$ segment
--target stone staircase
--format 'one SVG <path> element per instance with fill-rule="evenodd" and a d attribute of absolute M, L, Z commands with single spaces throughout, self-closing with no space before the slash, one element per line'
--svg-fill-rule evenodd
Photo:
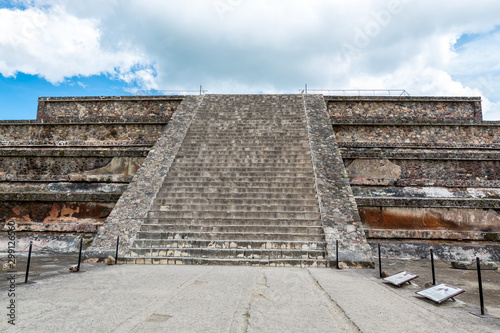
<path fill-rule="evenodd" d="M 302 97 L 297 95 L 205 95 L 203 100 L 149 212 L 125 258 L 127 262 L 163 264 L 230 264 L 286 266 L 328 266 L 325 241 L 318 204 Z"/>

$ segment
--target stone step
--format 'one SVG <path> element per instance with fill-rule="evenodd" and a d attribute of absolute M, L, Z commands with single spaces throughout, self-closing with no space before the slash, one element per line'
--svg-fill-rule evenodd
<path fill-rule="evenodd" d="M 263 180 L 259 181 L 251 181 L 237 180 L 219 181 L 218 179 L 203 181 L 196 181 L 196 179 L 190 181 L 184 180 L 181 178 L 176 178 L 170 179 L 167 177 L 162 186 L 169 189 L 177 187 L 195 187 L 193 188 L 208 187 L 218 188 L 235 189 L 262 188 L 277 189 L 314 188 L 314 180 L 296 180 L 292 179 L 288 181 L 270 179 L 267 181 Z"/>
<path fill-rule="evenodd" d="M 208 132 L 206 131 L 197 131 L 193 130 L 188 132 L 185 137 L 189 139 L 198 137 L 203 138 L 213 138 L 229 140 L 251 138 L 255 140 L 258 139 L 272 139 L 280 141 L 285 138 L 292 138 L 300 140 L 306 140 L 308 137 L 306 132 L 297 130 L 293 131 L 278 130 L 268 131 L 233 131 L 235 132 L 221 130 L 221 131 Z"/>
<path fill-rule="evenodd" d="M 255 249 L 224 249 L 202 248 L 140 248 L 132 247 L 127 257 L 131 258 L 138 257 L 146 257 L 150 258 L 159 257 L 186 257 L 239 259 L 245 258 L 248 259 L 325 259 L 326 255 L 324 250 L 307 250 Z"/>
<path fill-rule="evenodd" d="M 261 149 L 270 149 L 274 148 L 283 149 L 293 149 L 294 147 L 309 148 L 307 140 L 303 139 L 294 139 L 292 144 L 288 138 L 279 139 L 275 138 L 263 139 L 250 139 L 246 140 L 235 135 L 232 139 L 218 139 L 204 138 L 205 140 L 201 138 L 188 138 L 189 140 L 179 149 L 193 148 L 191 149 L 210 148 L 218 149 L 221 148 L 239 148 L 246 149 L 250 148 Z"/>
<path fill-rule="evenodd" d="M 147 217 L 152 218 L 232 218 L 236 219 L 240 218 L 249 219 L 305 219 L 307 220 L 320 219 L 320 215 L 319 212 L 300 212 L 278 211 L 206 211 L 180 211 L 149 211 Z"/>
<path fill-rule="evenodd" d="M 233 153 L 237 152 L 238 153 L 246 152 L 251 153 L 255 153 L 264 152 L 273 153 L 280 152 L 295 153 L 299 152 L 303 153 L 309 151 L 309 147 L 302 145 L 294 145 L 293 147 L 277 146 L 272 146 L 272 145 L 253 147 L 255 146 L 248 146 L 244 147 L 237 145 L 229 146 L 225 145 L 213 146 L 208 146 L 200 144 L 201 145 L 194 145 L 190 147 L 185 146 L 180 149 L 178 153 L 186 153 L 197 154 L 201 152 Z"/>
<path fill-rule="evenodd" d="M 291 169 L 289 168 L 298 169 L 312 169 L 312 163 L 309 159 L 307 162 L 295 163 L 273 163 L 271 168 L 269 163 L 252 162 L 244 165 L 232 163 L 222 163 L 224 164 L 211 163 L 199 160 L 195 162 L 185 159 L 175 159 L 172 165 L 171 169 L 178 168 L 186 168 L 218 169 L 237 169 L 241 170 L 266 169 Z"/>
<path fill-rule="evenodd" d="M 266 142 L 285 143 L 287 139 L 292 141 L 303 142 L 307 141 L 308 137 L 306 133 L 288 132 L 282 131 L 272 132 L 274 133 L 258 132 L 254 133 L 244 132 L 235 133 L 223 132 L 216 133 L 198 132 L 188 132 L 185 137 L 190 143 L 193 139 L 196 142 L 217 142 L 237 142 L 241 141 L 256 142 L 262 141 Z"/>
<path fill-rule="evenodd" d="M 244 156 L 240 157 L 236 156 L 231 157 L 225 156 L 215 156 L 217 155 L 209 156 L 177 156 L 174 161 L 179 165 L 182 165 L 183 169 L 187 166 L 188 167 L 195 163 L 194 167 L 206 166 L 221 167 L 225 166 L 233 168 L 235 167 L 239 168 L 246 167 L 263 167 L 267 166 L 280 167 L 298 167 L 302 168 L 307 167 L 312 167 L 310 159 L 299 157 L 278 156 L 270 157 L 250 157 Z"/>
<path fill-rule="evenodd" d="M 186 257 L 158 257 L 138 258 L 128 257 L 126 258 L 120 258 L 118 263 L 137 264 L 158 264 L 181 265 L 230 265 L 255 266 L 288 267 L 299 267 L 324 268 L 332 266 L 330 259 L 250 259 L 246 258 L 242 259 L 208 258 Z"/>
<path fill-rule="evenodd" d="M 311 167 L 303 168 L 295 167 L 249 167 L 245 166 L 235 167 L 216 167 L 206 166 L 204 167 L 189 167 L 191 168 L 183 167 L 182 172 L 200 173 L 211 172 L 217 173 L 240 174 L 250 173 L 253 174 L 270 173 L 289 174 L 298 173 L 306 175 L 315 175 Z M 177 170 L 175 167 L 176 170 L 172 170 L 169 174 L 170 175 L 181 172 L 181 170 Z"/>
<path fill-rule="evenodd" d="M 150 211 L 173 212 L 185 211 L 202 212 L 277 212 L 296 213 L 319 212 L 319 208 L 317 204 L 308 206 L 296 205 L 292 205 L 288 206 L 284 205 L 260 205 L 226 204 L 186 204 L 188 203 L 180 204 L 162 204 L 156 203 L 151 207 Z"/>
<path fill-rule="evenodd" d="M 245 138 L 225 139 L 215 138 L 199 137 L 194 138 L 187 138 L 186 141 L 192 147 L 207 145 L 221 147 L 232 147 L 251 148 L 257 150 L 263 147 L 268 147 L 272 146 L 277 147 L 286 147 L 291 141 L 295 145 L 308 149 L 306 140 L 302 138 L 288 138 L 288 137 L 276 139 L 265 139 Z"/>
<path fill-rule="evenodd" d="M 303 151 L 299 150 L 289 151 L 285 150 L 277 151 L 241 150 L 203 150 L 195 151 L 189 150 L 179 151 L 176 157 L 182 157 L 203 158 L 207 157 L 220 158 L 284 158 L 299 158 L 303 159 L 307 157 L 305 155 L 308 151 L 304 149 Z"/>
<path fill-rule="evenodd" d="M 216 187 L 218 183 L 227 184 L 242 184 L 241 186 L 245 187 L 251 184 L 261 184 L 261 187 L 266 187 L 280 185 L 278 186 L 288 187 L 292 184 L 302 184 L 305 186 L 310 185 L 314 185 L 314 179 L 310 176 L 301 176 L 291 177 L 275 175 L 251 176 L 241 176 L 233 177 L 229 175 L 221 174 L 212 174 L 212 176 L 188 176 L 186 171 L 186 176 L 182 176 L 182 172 L 177 172 L 177 175 L 167 175 L 165 184 L 177 183 L 178 184 L 182 183 L 191 184 L 188 186 L 193 186 L 193 184 L 214 184 Z"/>
<path fill-rule="evenodd" d="M 300 178 L 304 178 L 313 179 L 314 173 L 310 170 L 307 172 L 286 172 L 276 171 L 272 172 L 268 171 L 235 171 L 213 170 L 194 171 L 185 167 L 181 170 L 175 168 L 168 173 L 168 178 L 186 177 L 188 178 L 192 177 L 201 178 L 209 178 L 213 179 L 215 177 L 229 177 L 233 179 L 248 178 L 253 178 L 257 177 L 262 178 L 268 178 L 270 177 L 278 179 L 287 178 L 291 178 L 295 179 Z"/>
<path fill-rule="evenodd" d="M 324 238 L 323 235 L 315 235 L 299 233 L 273 233 L 257 234 L 253 232 L 238 232 L 228 233 L 222 232 L 218 233 L 214 232 L 179 232 L 171 231 L 173 232 L 163 231 L 139 231 L 137 234 L 137 239 L 161 239 L 184 240 L 215 240 L 219 241 L 230 240 L 250 240 L 275 241 L 289 241 L 312 242 L 323 242 Z"/>
<path fill-rule="evenodd" d="M 290 123 L 302 122 L 305 124 L 306 120 L 303 115 L 293 115 L 279 114 L 268 116 L 270 115 L 263 116 L 263 114 L 253 114 L 255 113 L 244 114 L 238 113 L 233 111 L 233 112 L 224 113 L 215 115 L 211 114 L 200 114 L 196 115 L 196 121 L 205 120 L 211 120 L 215 122 L 220 122 L 224 123 L 229 122 L 233 122 L 251 124 L 270 124 L 268 122 L 285 124 Z"/>
<path fill-rule="evenodd" d="M 255 154 L 264 153 L 268 154 L 277 153 L 300 154 L 308 153 L 310 151 L 309 147 L 301 146 L 293 147 L 289 147 L 291 148 L 281 146 L 279 147 L 275 147 L 271 144 L 266 147 L 254 147 L 253 145 L 239 146 L 222 146 L 218 148 L 212 147 L 203 147 L 199 146 L 197 147 L 181 148 L 178 153 L 186 153 L 197 154 L 205 152 L 216 153 L 229 153 L 233 154 L 236 153 L 240 154 L 245 152 Z"/>
<path fill-rule="evenodd" d="M 307 142 L 307 136 L 304 135 L 298 136 L 254 136 L 249 135 L 247 136 L 236 135 L 232 137 L 221 138 L 213 137 L 209 137 L 202 135 L 192 135 L 190 136 L 186 135 L 186 142 L 190 144 L 201 144 L 205 143 L 210 144 L 222 144 L 261 145 L 271 144 L 278 145 L 285 145 L 291 142 L 303 144 Z"/>
<path fill-rule="evenodd" d="M 183 218 L 149 218 L 145 220 L 145 224 L 163 224 L 167 225 L 176 224 L 184 225 L 203 226 L 207 225 L 216 226 L 230 226 L 235 225 L 254 226 L 259 226 L 266 225 L 276 227 L 282 226 L 283 227 L 293 227 L 297 226 L 302 227 L 316 227 L 321 225 L 321 221 L 317 220 L 311 220 L 303 219 L 299 220 L 289 219 L 276 219 L 272 220 L 264 219 L 237 219 L 207 218 L 203 219 Z"/>
<path fill-rule="evenodd" d="M 208 120 L 202 124 L 194 124 L 190 126 L 189 130 L 204 131 L 223 131 L 225 130 L 236 131 L 240 130 L 245 131 L 254 130 L 271 132 L 274 130 L 280 130 L 285 131 L 292 130 L 297 131 L 306 129 L 306 124 L 305 120 L 303 121 L 277 122 L 273 122 L 273 120 L 269 120 L 268 122 L 251 123 L 250 121 L 246 121 L 230 120 L 222 121 L 219 119 L 214 119 Z"/>
<path fill-rule="evenodd" d="M 213 128 L 208 127 L 202 128 L 195 128 L 191 127 L 186 134 L 187 137 L 199 135 L 204 135 L 222 137 L 231 137 L 235 138 L 241 136 L 246 136 L 257 137 L 261 136 L 268 137 L 277 137 L 281 135 L 303 137 L 307 137 L 305 125 L 298 127 L 285 128 L 271 127 L 263 128 L 253 127 L 242 127 L 232 126 Z"/>
<path fill-rule="evenodd" d="M 283 164 L 289 164 L 302 166 L 311 165 L 311 160 L 304 157 L 284 157 L 286 156 L 278 157 L 266 158 L 254 157 L 242 158 L 232 157 L 234 158 L 227 157 L 207 156 L 202 158 L 193 156 L 178 156 L 174 159 L 180 162 L 191 164 L 192 163 L 205 163 L 216 166 L 224 165 L 233 166 L 239 166 L 251 164 L 262 164 L 266 165 Z"/>
<path fill-rule="evenodd" d="M 190 126 L 189 130 L 206 131 L 212 131 L 212 132 L 224 130 L 236 131 L 241 130 L 249 130 L 266 131 L 271 132 L 275 130 L 279 130 L 288 131 L 292 130 L 294 131 L 305 130 L 306 126 L 305 121 L 281 122 L 276 122 L 276 123 L 271 120 L 266 123 L 265 122 L 255 123 L 251 123 L 248 121 L 239 121 L 237 120 L 222 122 L 218 119 L 213 119 L 210 123 L 205 122 L 201 124 L 194 124 Z"/>
<path fill-rule="evenodd" d="M 243 126 L 259 128 L 272 126 L 279 127 L 285 127 L 289 125 L 292 126 L 298 124 L 303 124 L 305 128 L 306 119 L 297 115 L 267 114 L 262 110 L 258 110 L 263 114 L 251 113 L 238 113 L 233 110 L 229 113 L 221 114 L 213 114 L 207 113 L 203 115 L 199 114 L 196 117 L 192 125 L 193 126 L 201 127 L 206 126 Z M 263 118 L 267 116 L 267 119 Z"/>
<path fill-rule="evenodd" d="M 176 232 L 198 232 L 221 233 L 236 233 L 240 232 L 249 233 L 288 233 L 297 234 L 320 235 L 322 234 L 322 226 L 283 226 L 261 225 L 241 225 L 237 224 L 231 225 L 195 225 L 189 224 L 185 225 L 179 224 L 152 224 L 148 223 L 142 225 L 140 230 L 144 232 L 151 231 Z"/>
<path fill-rule="evenodd" d="M 227 140 L 223 142 L 217 141 L 212 141 L 193 143 L 187 141 L 182 145 L 180 149 L 184 149 L 189 148 L 193 149 L 208 148 L 221 148 L 226 147 L 247 149 L 252 147 L 256 149 L 282 148 L 285 149 L 296 147 L 303 147 L 310 148 L 310 143 L 304 140 L 303 141 L 293 142 L 293 145 L 286 141 L 277 142 L 273 140 L 269 140 L 268 142 L 248 141 L 244 141 L 234 142 Z"/>
<path fill-rule="evenodd" d="M 214 142 L 212 143 L 206 143 L 186 144 L 180 148 L 179 152 L 190 152 L 197 153 L 201 151 L 213 151 L 246 152 L 244 151 L 253 152 L 262 152 L 266 151 L 273 152 L 280 152 L 284 151 L 297 152 L 310 152 L 310 146 L 305 143 L 294 143 L 293 147 L 288 147 L 281 143 L 276 143 L 258 144 L 252 143 L 240 144 L 236 144 L 220 143 Z"/>
<path fill-rule="evenodd" d="M 194 192 L 208 194 L 242 194 L 247 193 L 268 195 L 273 194 L 290 194 L 294 195 L 299 194 L 310 194 L 315 195 L 316 191 L 314 187 L 310 186 L 303 187 L 295 186 L 290 188 L 276 187 L 278 188 L 268 187 L 258 187 L 254 186 L 245 188 L 239 187 L 231 187 L 227 185 L 209 188 L 205 186 L 179 186 L 171 187 L 165 186 L 160 189 L 157 198 L 162 198 L 164 194 L 172 193 L 180 193 L 184 195 L 184 193 L 192 193 Z"/>
<path fill-rule="evenodd" d="M 305 120 L 304 114 L 300 113 L 272 112 L 266 112 L 266 110 L 258 109 L 260 110 L 249 110 L 247 111 L 239 109 L 232 109 L 225 112 L 218 112 L 215 110 L 208 112 L 198 113 L 196 116 L 196 120 L 209 119 L 226 119 L 238 121 L 242 122 L 246 120 L 253 123 L 258 123 L 268 121 L 294 121 Z"/>
<path fill-rule="evenodd" d="M 267 173 L 263 175 L 246 175 L 242 173 L 206 172 L 201 173 L 199 172 L 192 172 L 188 170 L 183 170 L 180 168 L 175 168 L 172 172 L 168 174 L 166 180 L 169 182 L 183 182 L 187 184 L 206 183 L 220 182 L 225 183 L 232 184 L 236 182 L 249 184 L 268 183 L 266 186 L 274 186 L 281 184 L 314 184 L 314 178 L 310 175 L 306 175 L 298 173 L 297 174 L 289 173 L 285 175 L 276 173 Z M 185 177 L 181 175 L 185 173 Z"/>
<path fill-rule="evenodd" d="M 326 250 L 326 243 L 324 240 L 318 241 L 277 241 L 248 239 L 242 240 L 231 239 L 223 240 L 193 239 L 158 239 L 137 238 L 134 242 L 133 247 L 140 248 L 202 248 L 225 249 L 276 249 L 315 250 Z"/>
<path fill-rule="evenodd" d="M 301 161 L 303 162 L 311 160 L 305 156 L 305 153 L 296 154 L 285 152 L 275 152 L 271 153 L 261 152 L 251 153 L 247 152 L 235 153 L 230 152 L 226 153 L 205 151 L 197 154 L 187 154 L 180 152 L 177 154 L 176 159 L 188 159 L 208 161 L 215 160 L 245 161 L 249 160 L 254 161 L 264 161 L 264 163 L 271 163 L 275 161 Z"/>
<path fill-rule="evenodd" d="M 230 119 L 226 117 L 221 119 L 215 118 L 196 119 L 203 122 L 202 124 L 195 124 L 191 125 L 190 129 L 203 130 L 213 130 L 211 131 L 228 129 L 233 130 L 237 130 L 244 129 L 242 130 L 254 129 L 271 131 L 275 129 L 282 130 L 286 130 L 290 129 L 297 130 L 306 130 L 306 120 L 292 119 L 289 121 L 284 120 L 275 122 L 274 120 L 279 118 L 269 119 L 266 123 L 264 120 L 257 122 L 252 122 L 252 120 L 246 120 Z"/>
<path fill-rule="evenodd" d="M 183 197 L 177 198 L 161 198 L 154 203 L 157 205 L 165 205 L 186 204 L 221 205 L 225 204 L 230 206 L 235 205 L 264 205 L 301 206 L 318 206 L 318 201 L 314 197 L 308 200 L 303 196 L 299 199 L 266 199 L 258 198 L 260 199 L 234 198 L 209 198 L 205 197 L 201 198 L 200 197 L 196 198 Z"/>
<path fill-rule="evenodd" d="M 286 157 L 290 158 L 294 158 L 311 159 L 307 154 L 309 153 L 309 149 L 305 148 L 290 150 L 269 150 L 247 149 L 222 149 L 218 150 L 214 149 L 185 150 L 181 150 L 177 153 L 176 157 L 185 156 L 189 157 L 190 156 L 194 157 L 205 156 L 240 158 L 253 158 L 257 157 L 264 158 L 273 158 L 277 157 L 282 158 Z"/>
<path fill-rule="evenodd" d="M 254 200 L 259 201 L 263 200 L 267 201 L 280 200 L 284 202 L 304 201 L 308 203 L 317 202 L 316 195 L 312 190 L 309 196 L 305 193 L 299 193 L 295 194 L 289 193 L 253 193 L 249 192 L 243 193 L 211 193 L 189 192 L 174 192 L 164 191 L 156 198 L 158 202 L 172 202 L 172 200 L 204 200 L 210 202 L 215 202 L 219 201 L 224 202 L 229 202 L 241 200 L 245 200 L 249 203 Z M 166 201 L 159 201 L 164 200 Z"/>
<path fill-rule="evenodd" d="M 294 121 L 305 120 L 304 114 L 295 113 L 273 112 L 267 112 L 260 110 L 257 112 L 252 110 L 246 111 L 232 109 L 227 112 L 216 112 L 214 109 L 210 112 L 198 113 L 196 116 L 196 120 L 213 119 L 231 120 L 243 122 L 245 121 L 254 122 L 277 121 Z"/>

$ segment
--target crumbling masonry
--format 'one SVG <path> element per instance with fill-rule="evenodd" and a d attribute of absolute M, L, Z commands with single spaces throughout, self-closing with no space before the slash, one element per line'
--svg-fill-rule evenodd
<path fill-rule="evenodd" d="M 339 241 L 340 260 L 351 267 L 369 267 L 373 265 L 371 247 L 378 242 L 383 244 L 384 254 L 397 257 L 423 257 L 431 246 L 441 259 L 465 259 L 479 255 L 488 260 L 500 260 L 500 180 L 500 122 L 482 122 L 480 98 L 394 97 L 340 97 L 307 95 L 233 95 L 40 98 L 37 121 L 0 121 L 0 220 L 16 222 L 19 247 L 33 238 L 37 245 L 59 251 L 74 251 L 82 237 L 89 246 L 86 258 L 102 258 L 114 253 L 116 238 L 120 236 L 120 259 L 126 263 L 181 264 L 231 264 L 326 267 L 335 259 L 336 241 Z M 8 246 L 0 236 L 0 252 Z"/>

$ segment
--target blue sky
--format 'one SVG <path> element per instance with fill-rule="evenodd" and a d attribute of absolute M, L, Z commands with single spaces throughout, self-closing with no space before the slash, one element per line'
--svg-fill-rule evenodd
<path fill-rule="evenodd" d="M 87 77 L 75 77 L 69 78 L 61 83 L 53 84 L 36 75 L 30 75 L 22 73 L 18 73 L 15 77 L 5 77 L 0 74 L 0 99 L 2 102 L 0 108 L 0 116 L 2 120 L 11 120 L 32 119 L 36 118 L 37 101 L 39 97 L 80 96 L 101 96 L 132 95 L 126 89 L 132 88 L 121 80 L 114 80 L 105 75 L 98 75 Z"/>
<path fill-rule="evenodd" d="M 496 0 L 469 1 L 391 0 L 366 0 L 361 7 L 358 2 L 312 0 L 306 2 L 299 0 L 196 0 L 174 1 L 144 0 L 93 0 L 81 1 L 59 0 L 0 0 L 0 119 L 35 119 L 38 97 L 57 96 L 133 95 L 139 90 L 197 90 L 200 84 L 211 93 L 295 93 L 307 83 L 309 88 L 328 89 L 406 89 L 411 95 L 440 96 L 482 96 L 484 119 L 500 120 L 500 2 Z"/>

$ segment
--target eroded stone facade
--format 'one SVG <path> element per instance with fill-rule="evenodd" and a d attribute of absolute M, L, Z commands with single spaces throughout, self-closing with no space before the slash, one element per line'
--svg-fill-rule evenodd
<path fill-rule="evenodd" d="M 498 252 L 500 199 L 499 185 L 500 173 L 500 122 L 482 122 L 480 98 L 392 97 L 339 97 L 305 96 L 318 187 L 331 252 L 335 250 L 331 245 L 337 239 L 353 244 L 352 240 L 366 237 L 371 244 L 382 242 L 391 255 L 423 256 L 431 245 L 445 258 L 461 258 L 474 255 L 474 249 L 485 258 L 494 251 Z M 1 220 L 11 219 L 16 221 L 22 239 L 29 239 L 33 233 L 47 236 L 39 238 L 42 245 L 57 244 L 53 249 L 73 249 L 79 236 L 93 237 L 98 227 L 109 217 L 116 230 L 107 240 L 100 236 L 95 243 L 97 251 L 106 252 L 112 239 L 120 233 L 129 244 L 155 189 L 149 186 L 165 175 L 169 163 L 182 139 L 182 126 L 175 126 L 167 133 L 165 128 L 185 98 L 181 96 L 131 96 L 125 97 L 39 98 L 37 121 L 0 121 L 0 176 Z M 118 211 L 109 214 L 135 175 L 137 182 L 123 198 Z M 169 156 L 159 156 L 153 148 L 157 145 L 172 146 Z M 166 163 L 159 177 L 151 166 Z M 325 127 L 334 128 L 328 133 L 314 130 Z M 335 195 L 347 199 L 340 203 L 335 200 Z M 190 97 L 188 103 L 194 104 L 195 97 Z"/>
<path fill-rule="evenodd" d="M 126 97 L 40 98 L 37 120 L 21 121 L 0 121 L 0 221 L 15 221 L 20 243 L 34 239 L 38 249 L 44 246 L 56 250 L 76 250 L 80 236 L 91 240 L 110 213 L 162 132 L 177 107 L 182 102 L 182 97 L 149 96 L 145 97 Z M 0 240 L 0 251 L 7 244 Z"/>
<path fill-rule="evenodd" d="M 38 111 L 37 120 L 53 120 L 76 119 L 84 120 L 101 119 L 105 118 L 119 120 L 137 121 L 167 119 L 171 117 L 182 101 L 182 97 L 156 96 L 121 96 L 109 97 L 75 97 L 71 98 L 61 97 L 39 98 Z"/>
<path fill-rule="evenodd" d="M 479 123 L 482 119 L 481 114 L 480 99 L 476 98 L 458 98 L 454 97 L 450 98 L 416 97 L 384 97 L 386 96 L 375 97 L 366 96 L 354 97 L 326 96 L 325 99 L 327 103 L 328 113 L 334 122 L 347 122 L 354 123 L 358 121 L 365 122 L 368 120 L 382 122 L 399 124 L 413 121 L 430 123 L 436 121 L 441 123 L 461 121 L 468 123 Z"/>
<path fill-rule="evenodd" d="M 497 151 L 500 141 L 499 122 L 483 122 L 480 115 L 480 100 L 473 98 L 449 98 L 445 99 L 419 98 L 402 98 L 394 100 L 360 97 L 344 101 L 340 98 L 327 98 L 331 120 L 349 177 L 368 239 L 371 243 L 382 242 L 392 256 L 425 257 L 430 247 L 434 247 L 441 256 L 448 258 L 463 258 L 465 253 L 472 254 L 475 245 L 479 256 L 486 258 L 498 258 L 484 249 L 497 249 L 500 232 L 498 183 L 500 166 L 500 156 Z M 413 240 L 428 242 L 417 245 L 407 243 Z M 482 242 L 483 247 L 466 242 Z"/>

